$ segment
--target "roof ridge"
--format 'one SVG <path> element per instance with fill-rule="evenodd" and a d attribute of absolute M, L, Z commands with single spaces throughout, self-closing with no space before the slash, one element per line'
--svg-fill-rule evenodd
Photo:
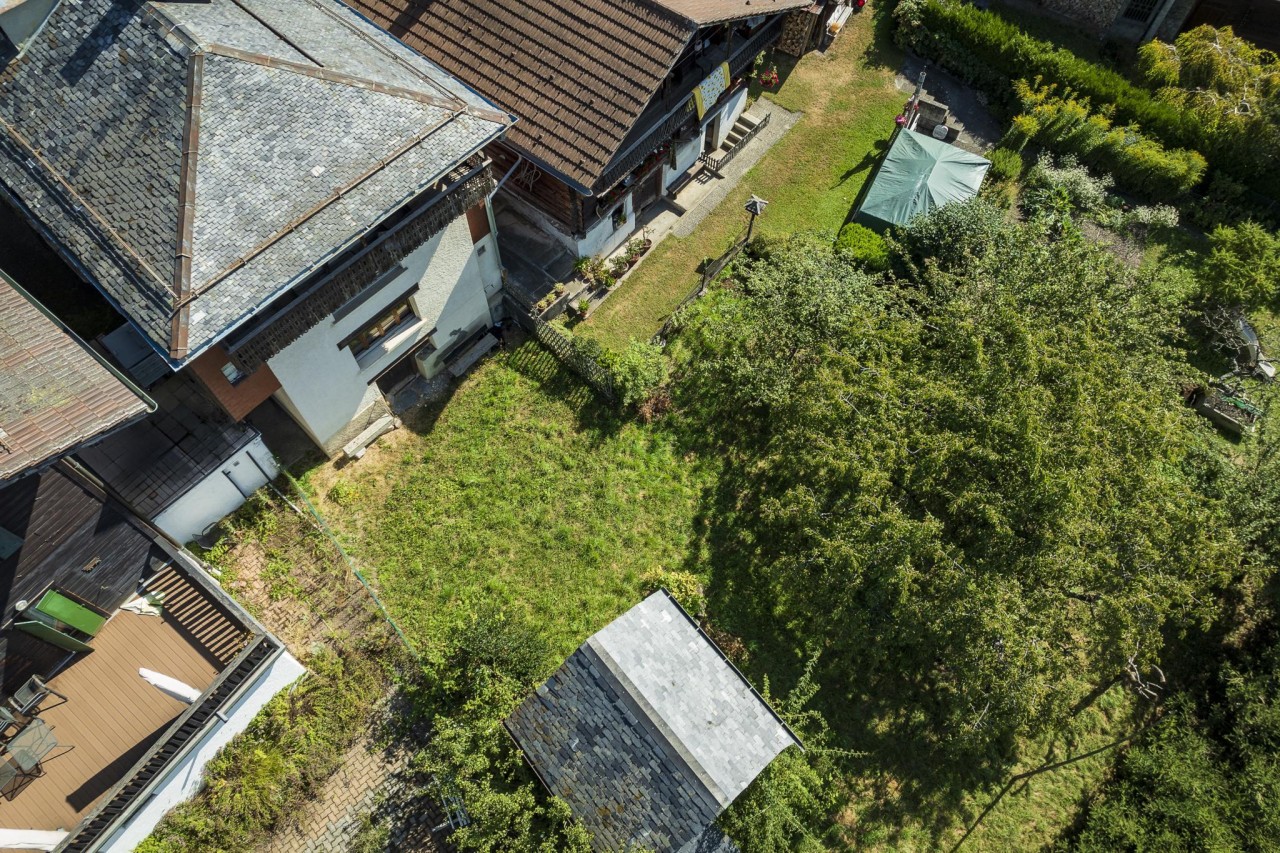
<path fill-rule="evenodd" d="M 231 274 L 342 197 L 412 149 L 417 147 L 459 116 L 459 110 L 449 114 L 413 137 L 385 158 L 378 159 L 376 164 L 346 184 L 336 189 L 322 200 L 272 234 L 261 243 L 245 252 L 198 287 L 189 289 L 182 303 L 174 307 L 185 309 L 192 300 L 213 288 Z"/>
<path fill-rule="evenodd" d="M 596 663 L 602 676 L 626 703 L 642 717 L 648 728 L 689 772 L 692 779 L 698 783 L 696 787 L 713 814 L 717 814 L 731 802 L 728 796 L 715 782 L 702 764 L 683 744 L 661 717 L 653 706 L 607 651 L 601 646 L 594 635 L 585 641 L 580 648 L 592 663 Z"/>
<path fill-rule="evenodd" d="M 354 87 L 415 101 L 444 109 L 454 110 L 459 114 L 466 114 L 479 119 L 507 124 L 511 116 L 497 110 L 489 110 L 476 107 L 455 96 L 443 97 L 428 94 L 403 87 L 386 84 L 319 66 L 312 66 L 242 49 L 219 43 L 212 43 L 204 47 L 204 52 L 212 55 L 290 72 L 336 84 Z"/>
<path fill-rule="evenodd" d="M 181 150 L 176 249 L 173 276 L 174 304 L 175 310 L 171 320 L 170 357 L 181 358 L 187 354 L 187 341 L 190 311 L 188 298 L 192 288 L 191 276 L 194 233 L 196 180 L 203 92 L 203 75 L 205 52 L 198 50 L 189 57 L 185 102 L 185 117 Z"/>
<path fill-rule="evenodd" d="M 316 0 L 303 0 L 342 26 L 346 28 L 380 52 L 388 56 L 398 65 L 423 78 L 428 85 L 440 92 L 446 97 L 465 104 L 465 101 L 419 69 L 415 67 L 402 56 L 391 50 L 377 39 L 370 38 L 368 33 L 362 32 L 355 26 L 347 15 L 341 15 L 329 5 Z M 342 4 L 345 11 L 358 18 L 396 41 L 408 50 L 413 51 L 391 33 L 378 27 L 362 15 L 352 6 Z M 421 56 L 423 60 L 429 62 L 425 56 Z"/>
<path fill-rule="evenodd" d="M 67 193 L 70 200 L 92 218 L 112 239 L 116 244 L 116 248 L 123 250 L 154 283 L 163 285 L 164 280 L 123 236 L 113 228 L 109 221 L 82 197 L 44 157 L 41 153 L 19 130 L 0 115 L 0 127 L 13 143 L 25 153 L 31 162 L 39 165 L 41 173 L 56 184 L 61 192 Z"/>

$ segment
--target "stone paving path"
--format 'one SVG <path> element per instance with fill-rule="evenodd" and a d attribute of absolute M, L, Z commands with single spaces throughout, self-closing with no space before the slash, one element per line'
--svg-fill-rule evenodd
<path fill-rule="evenodd" d="M 370 737 L 364 737 L 344 755 L 341 766 L 326 783 L 318 798 L 308 805 L 297 826 L 278 833 L 259 849 L 259 853 L 329 853 L 333 851 L 345 851 L 361 827 L 363 817 L 375 809 L 381 795 L 392 793 L 389 789 L 397 771 L 403 769 L 407 758 L 405 754 L 388 756 Z"/>

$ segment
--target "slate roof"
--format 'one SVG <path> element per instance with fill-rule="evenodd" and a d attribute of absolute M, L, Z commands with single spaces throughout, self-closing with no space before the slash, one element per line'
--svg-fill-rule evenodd
<path fill-rule="evenodd" d="M 597 850 L 627 850 L 636 845 L 657 851 L 676 851 L 695 840 L 780 752 L 799 741 L 667 592 L 658 591 L 590 638 L 505 721 L 508 730 L 550 792 L 564 799 L 592 834 Z"/>
<path fill-rule="evenodd" d="M 346 0 L 365 15 L 521 119 L 506 136 L 507 141 L 525 155 L 556 172 L 587 194 L 592 191 L 626 138 L 701 24 L 773 13 L 809 5 L 807 0 L 521 0 Z"/>
<path fill-rule="evenodd" d="M 353 7 L 521 119 L 506 136 L 512 145 L 586 190 L 593 184 L 697 28 L 693 23 L 648 0 L 526 0 L 516 3 L 505 0 L 347 0 Z"/>
<path fill-rule="evenodd" d="M 0 272 L 0 481 L 12 478 L 105 433 L 121 427 L 153 410 L 154 404 L 128 385 L 81 341 L 4 274 Z"/>
<path fill-rule="evenodd" d="M 0 71 L 0 190 L 16 202 L 91 281 L 98 285 L 175 367 L 186 362 L 290 287 L 298 283 L 504 130 L 511 118 L 336 0 L 212 0 L 208 3 L 64 0 L 22 57 Z"/>

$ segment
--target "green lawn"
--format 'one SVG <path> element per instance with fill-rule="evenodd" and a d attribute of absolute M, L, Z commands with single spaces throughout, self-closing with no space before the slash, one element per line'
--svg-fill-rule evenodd
<path fill-rule="evenodd" d="M 660 567 L 680 568 L 690 556 L 702 466 L 683 457 L 670 437 L 621 418 L 597 402 L 577 378 L 560 370 L 550 354 L 529 342 L 511 354 L 489 360 L 457 389 L 450 402 L 382 441 L 390 448 L 345 470 L 318 469 L 308 477 L 320 511 L 345 540 L 356 562 L 372 574 L 390 610 L 413 642 L 428 652 L 482 600 L 494 600 L 526 612 L 565 657 L 584 639 L 637 601 L 644 576 Z"/>
<path fill-rule="evenodd" d="M 798 63 L 779 55 L 778 64 L 783 81 L 777 91 L 764 94 L 788 110 L 804 112 L 803 118 L 753 167 L 719 207 L 703 221 L 697 232 L 688 238 L 668 237 L 641 263 L 621 287 L 574 332 L 591 336 L 610 348 L 622 348 L 632 339 L 648 340 L 696 283 L 702 260 L 720 255 L 747 224 L 743 206 L 753 192 L 771 203 L 757 224 L 758 234 L 787 234 L 802 230 L 839 230 L 893 127 L 893 120 L 907 97 L 894 88 L 893 77 L 903 57 L 890 41 L 887 11 L 855 15 L 828 55 L 811 54 Z"/>
<path fill-rule="evenodd" d="M 417 647 L 431 657 L 480 601 L 495 600 L 530 617 L 555 648 L 557 660 L 640 599 L 647 575 L 661 569 L 692 571 L 711 584 L 727 584 L 727 592 L 712 596 L 711 623 L 757 685 L 768 674 L 776 690 L 789 690 L 804 660 L 803 640 L 773 621 L 769 601 L 744 580 L 729 577 L 708 558 L 708 538 L 714 536 L 715 460 L 695 458 L 665 422 L 645 425 L 619 419 L 537 345 L 531 342 L 485 362 L 456 389 L 451 399 L 380 441 L 361 462 L 341 469 L 319 466 L 303 479 L 320 511 L 376 585 L 394 617 Z M 893 718 L 891 697 L 875 703 L 859 696 L 856 673 L 843 673 L 844 685 L 831 683 L 818 698 L 843 747 L 868 753 L 850 766 L 851 805 L 840 816 L 849 849 L 928 850 L 952 846 L 1012 773 L 1090 750 L 1128 732 L 1129 700 L 1116 690 L 1082 714 L 1076 740 L 1026 745 L 1020 764 L 976 769 L 939 767 L 913 748 L 910 721 Z M 971 850 L 1029 849 L 1049 843 L 1072 818 L 1080 798 L 1098 784 L 1109 765 L 1110 753 L 1036 778 L 1009 791 L 964 845 Z"/>

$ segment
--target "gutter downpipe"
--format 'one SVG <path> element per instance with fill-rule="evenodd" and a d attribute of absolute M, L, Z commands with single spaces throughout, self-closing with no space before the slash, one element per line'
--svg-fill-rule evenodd
<path fill-rule="evenodd" d="M 1152 20 L 1145 30 L 1140 40 L 1140 43 L 1145 43 L 1155 38 L 1155 35 L 1163 25 L 1176 0 L 1164 0 L 1161 10 Z"/>
<path fill-rule="evenodd" d="M 498 229 L 492 206 L 492 202 L 496 194 L 524 161 L 523 155 L 518 153 L 516 161 L 497 183 L 494 188 L 485 198 L 486 213 L 493 238 L 492 242 L 499 268 L 504 274 L 505 281 L 505 265 L 502 258 L 498 235 Z"/>

